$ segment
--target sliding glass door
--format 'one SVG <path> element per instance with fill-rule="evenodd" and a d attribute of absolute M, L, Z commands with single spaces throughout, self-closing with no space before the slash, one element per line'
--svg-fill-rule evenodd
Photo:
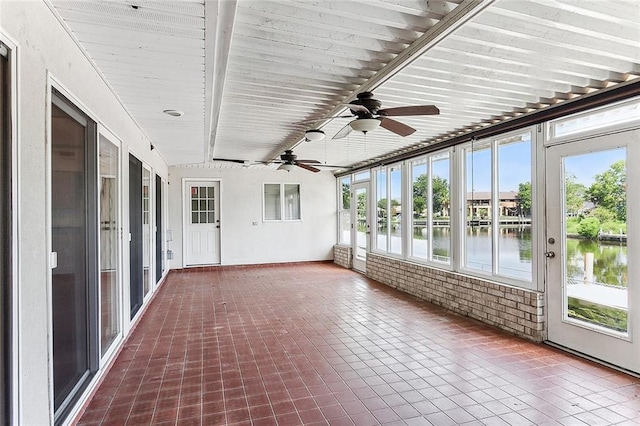
<path fill-rule="evenodd" d="M 51 283 L 53 339 L 53 361 L 54 405 L 57 423 L 66 414 L 97 368 L 97 207 L 96 124 L 62 96 L 54 94 L 51 110 L 51 244 L 52 248 L 51 263 L 52 270 Z"/>
<path fill-rule="evenodd" d="M 12 214 L 11 210 L 12 202 L 11 180 L 12 172 L 12 158 L 10 124 L 10 117 L 9 50 L 0 42 L 0 423 L 9 425 L 9 398 L 11 385 L 10 364 L 10 350 L 11 328 L 10 324 L 12 279 Z"/>
<path fill-rule="evenodd" d="M 142 305 L 143 299 L 143 236 L 142 175 L 142 162 L 130 153 L 129 158 L 129 215 L 130 237 L 130 284 L 129 288 L 130 306 L 130 318 L 134 317 Z"/>
<path fill-rule="evenodd" d="M 155 207 L 156 205 L 155 214 L 155 240 L 156 244 L 155 249 L 155 280 L 156 284 L 161 280 L 164 270 L 164 254 L 163 221 L 163 206 L 162 204 L 164 200 L 163 196 L 164 184 L 160 176 L 156 175 L 155 178 L 155 192 L 156 198 Z"/>

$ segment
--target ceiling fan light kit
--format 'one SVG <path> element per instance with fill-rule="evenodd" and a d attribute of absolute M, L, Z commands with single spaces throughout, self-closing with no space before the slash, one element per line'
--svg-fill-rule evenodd
<path fill-rule="evenodd" d="M 277 170 L 283 170 L 289 172 L 294 169 L 295 165 L 294 164 L 284 163 L 277 168 Z"/>
<path fill-rule="evenodd" d="M 412 127 L 390 118 L 392 116 L 414 116 L 439 115 L 439 109 L 434 105 L 426 105 L 404 106 L 389 108 L 382 108 L 382 102 L 374 98 L 372 92 L 362 92 L 357 95 L 357 99 L 353 100 L 345 105 L 349 108 L 351 115 L 346 115 L 329 118 L 355 118 L 336 133 L 332 139 L 340 139 L 346 137 L 352 130 L 366 133 L 381 127 L 403 138 L 412 134 L 417 130 Z"/>
<path fill-rule="evenodd" d="M 323 140 L 325 137 L 325 132 L 321 130 L 317 129 L 310 129 L 305 132 L 305 139 L 310 142 L 317 142 Z"/>
<path fill-rule="evenodd" d="M 363 118 L 361 119 L 357 119 L 351 122 L 350 121 L 350 125 L 353 130 L 358 131 L 365 133 L 376 129 L 380 124 L 380 120 L 373 118 Z"/>

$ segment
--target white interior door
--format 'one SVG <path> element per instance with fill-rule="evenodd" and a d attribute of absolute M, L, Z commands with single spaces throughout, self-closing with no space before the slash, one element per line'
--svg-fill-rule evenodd
<path fill-rule="evenodd" d="M 185 266 L 220 264 L 220 241 L 219 182 L 207 181 L 186 181 L 184 190 L 185 206 L 184 212 L 185 232 Z"/>
<path fill-rule="evenodd" d="M 640 131 L 634 130 L 554 146 L 546 148 L 547 264 L 548 340 L 612 364 L 636 372 L 640 372 L 640 256 L 638 244 L 640 235 L 640 170 L 637 166 L 640 162 Z"/>
<path fill-rule="evenodd" d="M 368 196 L 368 183 L 353 184 L 352 215 L 355 219 L 352 224 L 352 235 L 353 269 L 362 272 L 366 272 L 366 258 L 369 250 L 370 234 L 370 227 L 368 215 L 368 207 L 369 203 Z"/>

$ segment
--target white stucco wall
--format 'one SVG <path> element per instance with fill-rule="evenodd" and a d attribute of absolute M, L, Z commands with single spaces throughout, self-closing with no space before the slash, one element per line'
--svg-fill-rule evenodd
<path fill-rule="evenodd" d="M 173 234 L 173 240 L 169 245 L 175 256 L 170 264 L 171 268 L 183 268 L 182 238 L 183 226 L 183 178 L 215 178 L 221 181 L 220 219 L 221 229 L 221 265 L 233 265 L 328 260 L 333 258 L 332 248 L 336 241 L 336 179 L 330 172 L 313 173 L 300 169 L 288 172 L 265 169 L 204 169 L 171 167 L 169 171 L 169 204 L 170 228 Z M 301 196 L 301 220 L 290 222 L 264 222 L 262 216 L 263 183 L 299 183 Z"/>
<path fill-rule="evenodd" d="M 48 78 L 49 74 L 75 97 L 90 116 L 108 128 L 122 141 L 121 156 L 123 167 L 122 182 L 128 182 L 127 163 L 129 149 L 151 166 L 156 173 L 166 178 L 168 170 L 158 152 L 150 150 L 150 141 L 127 113 L 56 18 L 46 3 L 40 0 L 22 1 L 0 0 L 0 39 L 17 43 L 17 98 L 18 106 L 17 149 L 19 158 L 17 168 L 18 194 L 14 194 L 18 202 L 18 215 L 19 231 L 16 243 L 19 252 L 17 286 L 19 302 L 17 307 L 18 323 L 18 360 L 20 393 L 18 397 L 20 425 L 44 425 L 52 421 L 52 387 L 50 367 L 50 300 L 48 260 L 49 228 L 47 185 L 49 181 L 47 139 Z M 124 244 L 124 277 L 128 277 L 126 265 L 128 244 Z M 123 208 L 127 211 L 127 186 L 123 185 Z M 128 231 L 128 215 L 123 215 L 124 236 Z"/>

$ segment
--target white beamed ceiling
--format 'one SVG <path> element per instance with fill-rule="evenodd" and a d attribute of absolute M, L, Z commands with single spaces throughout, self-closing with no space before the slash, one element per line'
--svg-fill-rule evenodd
<path fill-rule="evenodd" d="M 55 9 L 128 109 L 169 164 L 208 167 L 243 167 L 236 163 L 209 162 L 210 157 L 244 160 L 270 160 L 294 145 L 297 157 L 315 159 L 329 164 L 354 165 L 370 159 L 387 157 L 470 129 L 585 92 L 637 78 L 640 73 L 640 1 L 563 0 L 429 1 L 409 0 L 224 0 L 220 2 L 132 0 L 80 1 L 52 0 Z M 404 139 L 381 128 L 364 135 L 355 132 L 340 141 L 330 139 L 349 119 L 318 122 L 328 137 L 322 142 L 302 142 L 305 130 L 315 126 L 296 122 L 324 118 L 339 113 L 342 105 L 364 89 L 373 91 L 384 107 L 435 104 L 442 110 L 439 116 L 396 118 L 418 130 Z M 179 119 L 162 113 L 166 108 L 185 111 Z"/>

